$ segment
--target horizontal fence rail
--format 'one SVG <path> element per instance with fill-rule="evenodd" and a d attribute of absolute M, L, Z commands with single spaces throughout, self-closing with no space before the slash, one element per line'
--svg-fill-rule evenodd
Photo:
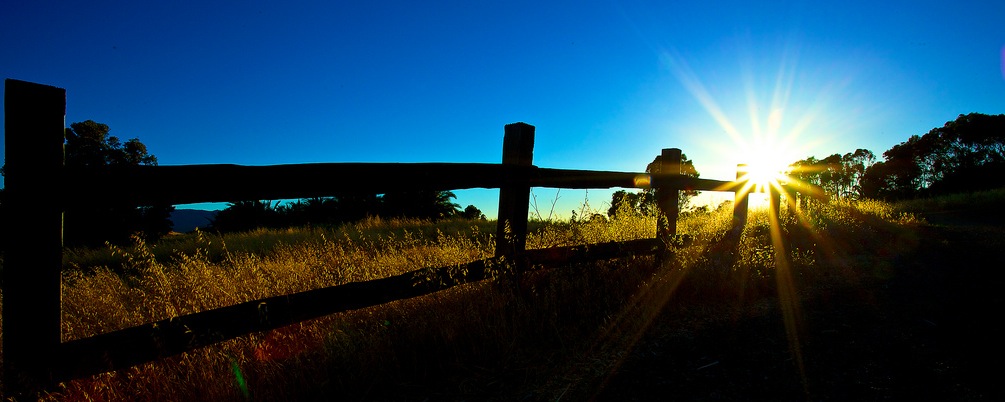
<path fill-rule="evenodd" d="M 676 233 L 678 191 L 691 190 L 735 192 L 738 198 L 734 206 L 735 223 L 745 221 L 747 184 L 743 180 L 725 181 L 694 178 L 680 174 L 681 150 L 664 149 L 654 174 L 543 168 L 532 165 L 534 127 L 520 122 L 505 126 L 502 163 L 330 163 L 263 166 L 207 165 L 64 168 L 62 154 L 66 91 L 57 88 L 7 79 L 5 85 L 7 188 L 3 210 L 6 220 L 4 249 L 3 308 L 4 393 L 18 398 L 65 380 L 136 365 L 251 333 L 273 329 L 327 315 L 420 296 L 505 273 L 629 255 L 668 255 L 683 240 Z M 65 342 L 60 341 L 60 272 L 62 264 L 62 209 L 74 204 L 162 205 L 322 197 L 348 193 L 381 193 L 426 190 L 455 190 L 474 188 L 500 188 L 495 257 L 455 266 L 421 269 L 395 276 L 255 300 Z M 530 187 L 581 189 L 606 188 L 655 188 L 659 214 L 656 238 L 580 246 L 525 250 Z M 818 187 L 803 185 L 785 189 L 823 197 Z M 23 212 L 36 218 L 31 225 L 13 217 Z"/>
<path fill-rule="evenodd" d="M 454 190 L 480 188 L 500 188 L 514 181 L 524 180 L 530 187 L 577 189 L 674 187 L 683 190 L 735 192 L 739 184 L 734 181 L 721 181 L 669 174 L 573 170 L 481 163 L 323 163 L 262 166 L 221 165 L 143 166 L 63 169 L 62 187 L 67 194 L 85 195 L 64 198 L 66 204 L 106 204 L 112 202 L 145 205 L 167 205 L 244 200 L 266 200 L 323 197 L 346 191 L 379 194 L 398 191 L 436 190 Z"/>
<path fill-rule="evenodd" d="M 65 170 L 63 183 L 68 193 L 89 194 L 83 199 L 76 199 L 72 202 L 104 203 L 110 201 L 124 201 L 143 205 L 154 204 L 179 204 L 249 200 L 287 199 L 329 196 L 347 191 L 378 194 L 394 191 L 441 190 L 480 188 L 498 188 L 507 182 L 507 174 L 527 174 L 498 164 L 476 163 L 324 163 L 263 166 L 217 165 L 163 166 L 136 166 L 117 168 L 97 168 Z"/>

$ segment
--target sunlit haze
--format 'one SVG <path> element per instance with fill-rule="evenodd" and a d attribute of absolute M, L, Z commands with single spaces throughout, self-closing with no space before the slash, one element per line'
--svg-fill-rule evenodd
<path fill-rule="evenodd" d="M 1005 114 L 1005 2 L 622 2 L 322 2 L 292 5 L 285 2 L 99 2 L 38 2 L 11 2 L 0 16 L 0 76 L 66 88 L 68 123 L 91 119 L 109 125 L 113 136 L 140 139 L 163 165 L 222 163 L 253 165 L 319 162 L 500 162 L 504 124 L 521 121 L 536 126 L 535 164 L 541 167 L 642 172 L 662 148 L 681 148 L 704 178 L 733 180 L 738 164 L 745 164 L 764 181 L 793 161 L 868 148 L 879 156 L 892 146 L 970 112 Z M 585 191 L 533 189 L 540 208 L 567 217 L 584 203 L 605 212 L 613 190 Z M 473 204 L 494 218 L 498 190 L 457 190 L 460 205 Z M 714 204 L 732 195 L 698 197 L 697 202 Z"/>

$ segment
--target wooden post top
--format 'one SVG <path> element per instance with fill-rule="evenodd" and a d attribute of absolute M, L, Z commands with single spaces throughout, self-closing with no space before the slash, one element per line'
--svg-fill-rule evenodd
<path fill-rule="evenodd" d="M 503 164 L 525 165 L 523 166 L 532 165 L 533 152 L 535 135 L 535 127 L 531 125 L 521 122 L 507 124 L 504 129 Z"/>

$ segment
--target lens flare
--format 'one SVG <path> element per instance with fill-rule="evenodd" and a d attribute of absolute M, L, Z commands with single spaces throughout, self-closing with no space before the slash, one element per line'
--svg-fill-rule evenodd
<path fill-rule="evenodd" d="M 633 183 L 636 188 L 649 188 L 651 185 L 651 179 L 649 175 L 639 175 L 633 178 Z"/>
<path fill-rule="evenodd" d="M 250 394 L 245 377 L 242 372 L 238 363 L 234 358 L 230 358 L 231 369 L 235 377 L 235 381 L 238 387 L 242 394 L 246 399 L 250 398 Z"/>
<path fill-rule="evenodd" d="M 745 95 L 746 113 L 729 113 L 719 104 L 729 104 L 729 98 L 717 100 L 683 58 L 667 52 L 663 56 L 664 61 L 681 84 L 727 136 L 730 142 L 717 142 L 713 148 L 725 159 L 731 159 L 741 167 L 731 189 L 737 191 L 738 200 L 744 199 L 751 192 L 771 192 L 773 196 L 769 197 L 771 236 L 775 262 L 778 298 L 791 353 L 806 384 L 799 323 L 802 319 L 800 311 L 800 302 L 789 259 L 790 251 L 779 220 L 780 198 L 784 195 L 788 205 L 795 206 L 792 190 L 816 197 L 823 196 L 816 187 L 801 182 L 789 174 L 796 175 L 790 166 L 810 153 L 812 142 L 799 138 L 814 125 L 814 120 L 821 116 L 827 95 L 825 88 L 815 95 L 799 97 L 794 91 L 802 88 L 798 83 L 794 59 L 783 57 L 772 88 L 756 85 L 756 76 L 748 68 L 742 76 L 742 93 L 735 95 Z M 1003 48 L 1003 74 L 1005 78 L 1005 48 Z M 796 212 L 796 220 L 805 219 Z M 797 99 L 809 99 L 800 103 Z"/>
<path fill-rule="evenodd" d="M 1001 71 L 1003 80 L 1005 80 L 1005 46 L 1004 44 L 1001 50 L 1001 64 L 1000 62 L 1001 67 Z"/>
<path fill-rule="evenodd" d="M 786 173 L 789 169 L 789 164 L 782 159 L 769 157 L 754 157 L 749 163 L 741 168 L 739 181 L 747 183 L 748 192 L 764 192 L 769 191 L 771 187 L 776 187 L 780 188 L 782 184 L 787 183 L 790 179 Z M 756 152 L 752 155 L 762 155 L 769 152 Z"/>

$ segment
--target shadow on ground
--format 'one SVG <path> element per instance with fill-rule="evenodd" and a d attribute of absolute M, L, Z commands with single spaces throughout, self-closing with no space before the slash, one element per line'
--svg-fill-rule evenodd
<path fill-rule="evenodd" d="M 947 224 L 916 227 L 917 243 L 907 252 L 890 258 L 882 267 L 853 283 L 816 282 L 803 290 L 800 347 L 804 364 L 802 373 L 791 351 L 778 305 L 770 300 L 744 307 L 742 312 L 699 330 L 674 328 L 675 313 L 668 313 L 630 353 L 621 366 L 604 381 L 587 385 L 562 396 L 564 400 L 632 401 L 669 400 L 733 401 L 738 400 L 869 400 L 1005 400 L 1005 390 L 998 368 L 1005 354 L 1005 330 L 997 323 L 1005 305 L 1005 241 L 1005 226 L 978 225 L 973 218 L 959 217 Z M 841 263 L 824 260 L 824 265 Z"/>

